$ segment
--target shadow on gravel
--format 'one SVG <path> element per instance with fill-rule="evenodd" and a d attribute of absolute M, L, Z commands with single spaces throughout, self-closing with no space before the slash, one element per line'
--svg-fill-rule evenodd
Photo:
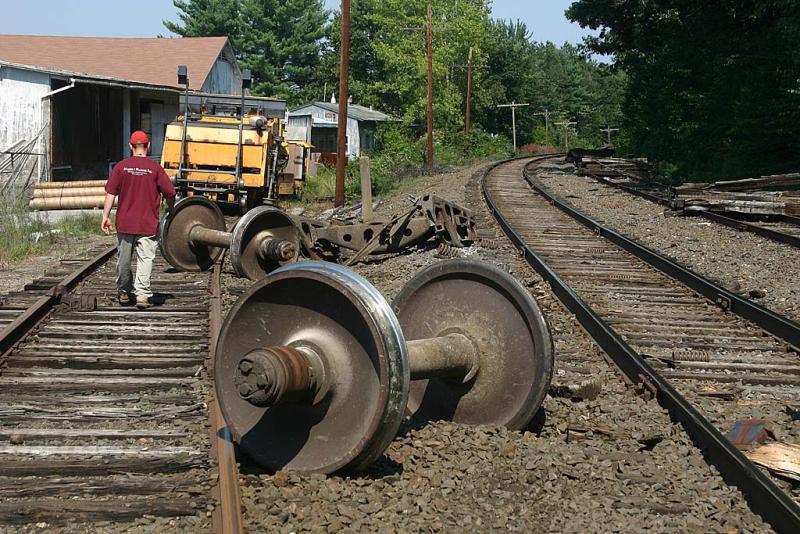
<path fill-rule="evenodd" d="M 523 431 L 530 432 L 538 436 L 541 434 L 542 430 L 546 424 L 547 416 L 546 412 L 543 406 L 541 406 L 532 419 Z"/>
<path fill-rule="evenodd" d="M 365 472 L 353 473 L 344 472 L 328 476 L 333 477 L 345 477 L 350 479 L 363 480 L 374 480 L 385 479 L 389 477 L 396 479 L 400 478 L 404 470 L 403 465 L 383 455 L 381 455 Z M 262 467 L 243 454 L 237 448 L 236 460 L 239 465 L 239 471 L 242 476 L 273 476 L 275 473 Z M 299 475 L 302 476 L 313 476 L 311 475 Z"/>

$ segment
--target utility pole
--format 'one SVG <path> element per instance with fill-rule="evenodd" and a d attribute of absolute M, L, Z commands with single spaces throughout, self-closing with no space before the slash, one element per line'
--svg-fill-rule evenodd
<path fill-rule="evenodd" d="M 427 166 L 432 167 L 434 158 L 433 151 L 433 31 L 439 31 L 446 30 L 446 28 L 433 28 L 433 18 L 432 5 L 428 3 L 427 8 L 426 22 L 424 27 L 402 28 L 403 31 L 411 32 L 414 31 L 425 30 L 426 34 L 427 75 Z"/>
<path fill-rule="evenodd" d="M 427 100 L 427 166 L 432 168 L 434 159 L 433 150 L 433 49 L 432 45 L 433 29 L 432 5 L 428 3 L 427 8 L 426 33 L 427 51 L 427 73 L 428 77 Z"/>
<path fill-rule="evenodd" d="M 517 149 L 516 130 L 516 121 L 515 117 L 516 113 L 516 108 L 520 107 L 524 107 L 530 105 L 527 103 L 517 103 L 513 102 L 510 104 L 505 104 L 496 106 L 499 108 L 510 108 L 512 116 L 512 128 L 513 142 L 515 153 Z"/>
<path fill-rule="evenodd" d="M 335 191 L 335 207 L 343 206 L 345 201 L 345 175 L 347 163 L 347 140 L 348 88 L 350 29 L 350 0 L 341 0 L 341 45 L 339 91 L 339 102 L 337 144 L 337 157 Z"/>
<path fill-rule="evenodd" d="M 452 64 L 451 67 L 460 69 L 466 67 L 467 71 L 466 105 L 465 124 L 465 133 L 469 133 L 471 126 L 471 107 L 473 76 L 474 69 L 485 69 L 489 67 L 486 65 L 475 65 L 473 61 L 473 47 L 469 47 L 468 60 L 466 64 Z"/>
<path fill-rule="evenodd" d="M 611 136 L 612 132 L 619 132 L 619 128 L 611 128 L 607 126 L 605 129 L 601 129 L 600 131 L 606 133 L 607 137 L 607 145 L 612 146 L 611 140 Z"/>
<path fill-rule="evenodd" d="M 564 132 L 564 137 L 565 151 L 569 151 L 569 137 L 568 139 L 569 131 L 569 127 L 572 126 L 577 125 L 577 122 L 573 121 L 565 121 L 559 122 L 554 124 L 558 126 L 563 126 Z"/>
<path fill-rule="evenodd" d="M 534 115 L 539 116 L 543 116 L 545 120 L 546 133 L 545 144 L 549 144 L 549 124 L 551 112 L 547 109 L 543 111 L 534 113 Z"/>

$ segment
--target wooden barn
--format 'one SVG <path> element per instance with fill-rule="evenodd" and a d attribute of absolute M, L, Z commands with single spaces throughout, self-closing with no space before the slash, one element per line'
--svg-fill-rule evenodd
<path fill-rule="evenodd" d="M 0 35 L 0 161 L 8 179 L 11 167 L 29 181 L 106 179 L 110 166 L 129 155 L 128 138 L 131 131 L 141 128 L 152 138 L 151 157 L 159 160 L 163 143 L 165 126 L 179 114 L 180 89 L 176 75 L 178 65 L 187 65 L 191 91 L 232 95 L 240 91 L 242 75 L 227 37 L 189 38 L 112 38 Z"/>

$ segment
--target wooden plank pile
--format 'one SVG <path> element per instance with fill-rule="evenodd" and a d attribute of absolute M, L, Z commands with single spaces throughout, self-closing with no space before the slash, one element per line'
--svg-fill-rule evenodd
<path fill-rule="evenodd" d="M 646 181 L 652 179 L 652 167 L 646 158 L 596 158 L 584 157 L 576 166 L 579 175 L 592 175 L 598 177 L 621 178 L 627 178 L 634 181 Z"/>
<path fill-rule="evenodd" d="M 785 188 L 800 185 L 800 173 L 785 174 L 711 183 L 696 183 L 686 184 L 675 188 L 676 198 L 685 209 L 700 209 L 721 212 L 731 212 L 756 215 L 786 215 L 795 216 L 800 215 L 800 191 L 793 191 Z"/>

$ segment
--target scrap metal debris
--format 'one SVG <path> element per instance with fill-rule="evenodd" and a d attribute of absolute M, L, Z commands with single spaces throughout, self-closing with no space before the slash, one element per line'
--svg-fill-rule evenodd
<path fill-rule="evenodd" d="M 345 265 L 351 265 L 370 255 L 396 253 L 434 237 L 441 243 L 456 248 L 468 246 L 476 240 L 476 224 L 473 212 L 455 203 L 445 200 L 431 193 L 412 198 L 412 206 L 407 210 L 395 215 L 388 220 L 376 220 L 360 223 L 346 223 L 340 218 L 351 219 L 356 209 L 331 214 L 332 220 L 328 222 L 317 219 L 300 218 L 300 225 L 303 235 L 304 248 L 314 258 L 341 262 L 348 251 L 354 252 L 345 261 Z"/>
<path fill-rule="evenodd" d="M 756 445 L 764 443 L 767 439 L 774 438 L 772 432 L 766 427 L 767 422 L 761 419 L 746 419 L 737 421 L 732 429 L 725 436 L 735 445 L 740 449 L 746 449 Z"/>
<path fill-rule="evenodd" d="M 800 173 L 789 174 L 711 183 L 690 183 L 675 188 L 676 206 L 688 210 L 710 210 L 720 212 L 732 212 L 755 215 L 800 215 L 800 192 L 790 189 L 800 183 Z"/>

